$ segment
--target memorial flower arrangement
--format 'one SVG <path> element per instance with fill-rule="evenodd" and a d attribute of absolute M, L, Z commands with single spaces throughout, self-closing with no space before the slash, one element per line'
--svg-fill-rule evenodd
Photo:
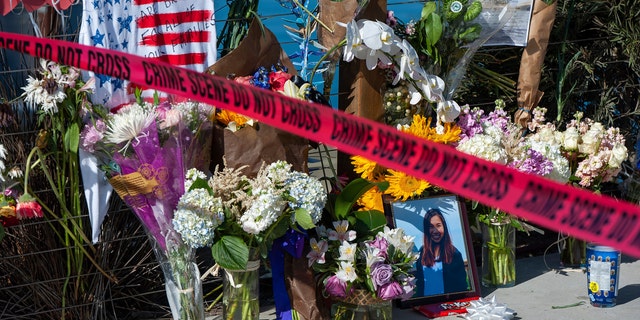
<path fill-rule="evenodd" d="M 174 228 L 172 222 L 180 198 L 185 192 L 185 172 L 191 168 L 208 168 L 209 161 L 202 151 L 210 141 L 212 135 L 210 131 L 214 109 L 209 105 L 188 101 L 170 103 L 157 101 L 153 103 L 144 101 L 138 96 L 135 102 L 121 106 L 109 112 L 96 106 L 88 116 L 89 120 L 80 134 L 80 147 L 95 155 L 114 189 L 141 221 L 152 243 L 156 257 L 165 275 L 167 295 L 171 306 L 174 319 L 204 319 L 204 314 L 201 285 L 193 251 Z"/>
<path fill-rule="evenodd" d="M 305 173 L 292 170 L 292 166 L 284 161 L 278 161 L 262 167 L 255 178 L 250 178 L 243 174 L 241 168 L 225 168 L 214 172 L 210 178 L 202 172 L 194 169 L 188 170 L 186 178 L 186 192 L 180 199 L 172 223 L 187 245 L 195 248 L 211 246 L 213 256 L 217 264 L 226 269 L 245 269 L 249 256 L 249 250 L 258 250 L 265 258 L 272 242 L 283 235 L 290 228 L 301 230 L 311 229 L 320 221 L 327 196 L 325 189 L 319 180 Z"/>
<path fill-rule="evenodd" d="M 546 109 L 538 107 L 532 110 L 533 119 L 528 126 L 536 140 L 558 145 L 567 165 L 562 175 L 567 178 L 563 181 L 578 187 L 590 190 L 598 194 L 603 183 L 613 181 L 622 169 L 622 165 L 628 156 L 628 151 L 625 145 L 625 140 L 619 129 L 615 127 L 606 128 L 602 123 L 584 117 L 583 112 L 576 112 L 573 119 L 567 123 L 564 131 L 558 130 L 553 123 L 545 122 Z M 570 267 L 584 265 L 586 258 L 586 242 L 566 235 L 560 232 L 558 243 L 562 264 Z"/>
<path fill-rule="evenodd" d="M 311 251 L 308 255 L 309 265 L 317 272 L 323 274 L 324 292 L 336 298 L 344 298 L 358 289 L 363 289 L 370 292 L 380 299 L 385 300 L 402 299 L 411 298 L 415 287 L 415 279 L 411 272 L 418 255 L 413 250 L 413 241 L 412 237 L 405 235 L 403 229 L 391 229 L 386 227 L 370 239 L 363 239 L 351 228 L 348 220 L 333 221 L 333 228 L 318 227 L 317 231 L 318 237 L 310 239 Z"/>

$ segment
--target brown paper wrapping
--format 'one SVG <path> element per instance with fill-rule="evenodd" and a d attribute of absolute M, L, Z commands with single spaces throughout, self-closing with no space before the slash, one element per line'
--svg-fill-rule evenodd
<path fill-rule="evenodd" d="M 247 165 L 244 174 L 251 176 L 255 176 L 264 162 L 266 164 L 279 160 L 285 160 L 291 164 L 296 171 L 308 172 L 307 158 L 310 147 L 308 139 L 302 138 L 263 123 L 259 123 L 254 127 L 247 126 L 235 132 L 217 126 L 214 130 L 214 141 L 212 149 L 212 166 L 223 166 L 223 157 L 228 167 L 237 168 Z M 208 72 L 223 76 L 233 75 L 244 76 L 253 74 L 260 66 L 269 67 L 279 62 L 288 68 L 288 73 L 295 74 L 296 70 L 273 33 L 254 19 L 249 28 L 247 36 L 236 48 L 208 68 Z"/>
<path fill-rule="evenodd" d="M 338 43 L 344 39 L 346 34 L 346 28 L 335 23 L 338 22 L 347 23 L 354 19 L 355 10 L 357 9 L 358 4 L 357 0 L 345 0 L 340 2 L 336 2 L 331 0 L 319 0 L 319 6 L 320 10 L 318 19 L 331 29 L 331 31 L 321 26 L 318 27 L 317 33 L 319 42 L 328 49 L 335 47 Z M 330 59 L 334 61 L 338 60 L 341 56 L 343 50 L 336 50 Z"/>
<path fill-rule="evenodd" d="M 227 166 L 237 168 L 246 165 L 250 166 L 244 171 L 248 176 L 255 176 L 263 162 L 268 164 L 277 160 L 286 160 L 297 171 L 308 172 L 308 152 L 310 148 L 308 140 L 278 129 L 263 123 L 259 123 L 253 127 L 247 126 L 235 132 L 217 126 L 214 130 L 214 141 L 212 151 L 212 164 L 217 165 L 223 165 L 223 155 Z M 252 75 L 260 66 L 269 67 L 279 62 L 288 68 L 288 73 L 296 74 L 295 68 L 281 47 L 274 34 L 254 19 L 249 28 L 247 36 L 235 49 L 208 68 L 208 72 L 223 76 L 233 74 L 237 76 Z M 285 266 L 285 275 L 287 287 L 293 309 L 297 311 L 301 319 L 322 319 L 319 308 L 316 303 L 316 285 L 312 272 L 308 267 L 305 256 L 298 260 L 286 255 Z"/>
<path fill-rule="evenodd" d="M 385 80 L 384 73 L 377 68 L 369 71 L 366 66 L 366 61 L 355 59 L 349 63 L 340 62 L 339 87 L 339 108 L 344 111 L 352 114 L 377 121 L 382 122 L 384 114 L 383 103 L 381 88 L 384 88 Z M 387 0 L 372 0 L 364 10 L 360 13 L 359 18 L 374 20 L 385 21 L 387 14 Z M 349 159 L 349 155 L 339 152 L 338 155 L 338 174 L 347 176 L 351 178 L 356 177 Z"/>
<path fill-rule="evenodd" d="M 543 0 L 535 0 L 533 6 L 533 12 L 530 25 L 530 30 L 527 45 L 521 58 L 517 88 L 517 100 L 519 108 L 527 110 L 531 110 L 538 105 L 544 93 L 538 90 L 541 76 L 541 70 L 544 60 L 549 40 L 550 33 L 556 16 L 557 1 L 548 6 Z M 531 119 L 531 113 L 519 109 L 514 116 L 514 122 L 525 127 Z"/>

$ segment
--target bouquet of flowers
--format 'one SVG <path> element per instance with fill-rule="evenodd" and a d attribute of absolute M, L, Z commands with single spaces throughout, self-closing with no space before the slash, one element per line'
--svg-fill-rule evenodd
<path fill-rule="evenodd" d="M 186 178 L 186 193 L 181 197 L 172 224 L 187 245 L 193 248 L 211 246 L 212 255 L 218 265 L 224 268 L 225 272 L 223 310 L 225 319 L 250 319 L 257 318 L 259 311 L 259 302 L 253 289 L 257 284 L 257 268 L 259 264 L 258 253 L 265 259 L 271 252 L 273 242 L 282 237 L 288 232 L 303 232 L 314 227 L 321 217 L 327 196 L 324 188 L 319 180 L 304 173 L 292 170 L 292 166 L 284 161 L 278 161 L 262 167 L 254 178 L 250 178 L 243 174 L 242 169 L 228 167 L 214 172 L 212 177 L 208 178 L 204 173 L 196 170 L 188 170 Z"/>
<path fill-rule="evenodd" d="M 204 314 L 198 268 L 195 264 L 194 252 L 186 244 L 173 227 L 172 220 L 180 198 L 185 192 L 185 173 L 188 168 L 209 168 L 207 158 L 200 157 L 203 149 L 211 138 L 210 125 L 214 110 L 211 106 L 190 101 L 153 103 L 143 101 L 138 97 L 137 101 L 108 112 L 99 107 L 94 108 L 80 136 L 80 145 L 86 151 L 95 154 L 114 189 L 137 216 L 145 228 L 152 242 L 156 256 L 165 274 L 167 293 L 175 319 L 204 319 Z"/>
<path fill-rule="evenodd" d="M 309 264 L 316 271 L 323 274 L 324 292 L 336 298 L 344 298 L 358 289 L 363 289 L 383 300 L 404 299 L 412 297 L 415 286 L 414 276 L 410 273 L 418 256 L 413 250 L 413 238 L 404 234 L 402 229 L 391 229 L 385 226 L 383 231 L 378 232 L 375 236 L 370 238 L 359 236 L 356 231 L 351 228 L 348 220 L 333 221 L 333 229 L 320 226 L 316 230 L 319 237 L 310 239 L 312 251 L 308 254 Z"/>
<path fill-rule="evenodd" d="M 527 128 L 533 132 L 532 138 L 543 143 L 558 145 L 566 165 L 563 174 L 564 182 L 599 193 L 602 184 L 614 180 L 621 171 L 623 162 L 627 159 L 628 155 L 624 137 L 616 127 L 605 128 L 603 124 L 584 117 L 583 112 L 576 112 L 573 119 L 567 124 L 564 131 L 557 130 L 554 124 L 545 121 L 546 108 L 537 107 L 532 111 L 533 119 Z M 585 264 L 586 254 L 586 242 L 559 233 L 558 243 L 562 264 L 566 266 L 579 266 Z"/>

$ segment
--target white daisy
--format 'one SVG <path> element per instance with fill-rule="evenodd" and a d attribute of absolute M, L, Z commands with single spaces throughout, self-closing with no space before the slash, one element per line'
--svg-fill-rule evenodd
<path fill-rule="evenodd" d="M 133 140 L 138 138 L 143 132 L 143 130 L 150 126 L 154 122 L 156 117 L 155 112 L 147 110 L 144 107 L 137 104 L 124 108 L 120 113 L 114 114 L 109 122 L 105 136 L 106 141 L 110 143 L 119 144 L 124 142 L 128 143 L 125 147 Z"/>

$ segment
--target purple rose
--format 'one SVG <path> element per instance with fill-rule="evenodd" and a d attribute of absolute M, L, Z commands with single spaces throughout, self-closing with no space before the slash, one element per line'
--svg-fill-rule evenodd
<path fill-rule="evenodd" d="M 390 281 L 393 276 L 393 271 L 391 265 L 381 263 L 377 263 L 372 266 L 371 276 L 374 287 L 377 290 L 381 286 L 385 285 Z"/>
<path fill-rule="evenodd" d="M 368 244 L 372 247 L 378 248 L 380 251 L 380 256 L 386 259 L 387 257 L 387 253 L 389 244 L 388 242 L 385 238 L 377 236 L 374 240 Z"/>
<path fill-rule="evenodd" d="M 384 300 L 389 300 L 394 299 L 400 296 L 404 293 L 402 288 L 399 283 L 398 283 L 394 281 L 386 284 L 380 287 L 377 291 L 377 293 L 378 297 Z"/>
<path fill-rule="evenodd" d="M 338 297 L 345 297 L 346 295 L 346 283 L 337 278 L 338 277 L 334 275 L 326 279 L 325 286 L 325 291 L 330 295 Z"/>

